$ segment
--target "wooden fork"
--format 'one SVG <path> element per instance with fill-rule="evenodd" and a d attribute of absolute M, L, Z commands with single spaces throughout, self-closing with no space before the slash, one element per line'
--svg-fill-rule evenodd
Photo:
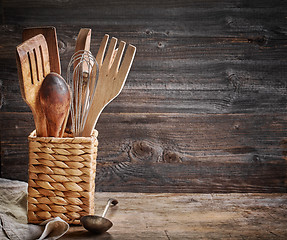
<path fill-rule="evenodd" d="M 39 90 L 42 83 L 45 77 L 50 71 L 50 67 L 48 47 L 45 38 L 42 34 L 40 34 L 33 37 L 16 47 L 16 59 L 18 71 L 18 74 L 21 92 L 23 98 L 28 105 L 32 111 L 34 119 L 36 130 L 37 136 L 46 136 L 47 134 L 46 129 L 45 116 L 42 110 L 39 99 Z"/>
<path fill-rule="evenodd" d="M 110 42 L 106 55 L 104 60 L 104 54 L 108 43 L 109 35 L 106 34 L 102 41 L 98 52 L 96 58 L 99 68 L 99 75 L 95 95 L 92 102 L 91 108 L 88 115 L 84 129 L 81 136 L 90 136 L 95 126 L 100 115 L 103 110 L 114 98 L 118 96 L 122 89 L 125 83 L 126 79 L 131 67 L 136 51 L 136 47 L 129 45 L 122 60 L 123 53 L 126 43 L 123 41 L 120 42 L 118 49 L 116 49 L 117 39 L 113 37 Z M 92 72 L 96 74 L 96 65 L 95 63 Z"/>

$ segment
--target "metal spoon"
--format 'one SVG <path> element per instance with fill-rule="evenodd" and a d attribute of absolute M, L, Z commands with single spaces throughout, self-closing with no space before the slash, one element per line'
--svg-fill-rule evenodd
<path fill-rule="evenodd" d="M 91 215 L 83 216 L 80 220 L 85 229 L 86 229 L 91 232 L 98 234 L 106 232 L 109 229 L 113 226 L 112 222 L 109 220 L 105 218 L 105 216 L 111 204 L 114 206 L 118 204 L 118 202 L 116 199 L 110 198 L 108 201 L 103 213 L 102 216 Z"/>

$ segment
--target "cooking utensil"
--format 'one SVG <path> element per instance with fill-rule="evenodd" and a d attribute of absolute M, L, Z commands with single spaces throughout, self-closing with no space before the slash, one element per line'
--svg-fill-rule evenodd
<path fill-rule="evenodd" d="M 94 57 L 89 51 L 81 50 L 73 55 L 69 63 L 67 73 L 67 82 L 71 89 L 72 94 L 72 98 L 70 110 L 71 122 L 71 130 L 74 136 L 82 136 L 82 132 L 90 109 L 92 101 L 94 97 L 99 74 L 98 73 L 98 66 Z M 87 68 L 87 72 L 82 72 L 85 67 Z M 75 67 L 75 62 L 77 64 Z"/>
<path fill-rule="evenodd" d="M 136 50 L 136 47 L 129 45 L 127 49 L 124 57 L 121 63 L 121 61 L 126 43 L 123 41 L 120 42 L 118 49 L 116 49 L 117 39 L 113 37 L 110 42 L 109 47 L 104 60 L 103 59 L 109 37 L 110 36 L 106 34 L 103 39 L 100 46 L 96 59 L 99 66 L 99 76 L 96 90 L 94 100 L 93 98 L 91 109 L 88 114 L 87 118 L 82 135 L 83 136 L 90 136 L 96 124 L 100 114 L 103 110 L 114 98 L 118 96 L 122 89 L 126 80 L 128 74 L 133 61 Z"/>
<path fill-rule="evenodd" d="M 109 199 L 106 206 L 102 216 L 91 215 L 83 216 L 80 220 L 85 229 L 86 229 L 91 232 L 98 234 L 106 232 L 109 229 L 113 226 L 113 223 L 105 217 L 106 214 L 110 206 L 112 205 L 114 206 L 118 204 L 118 201 L 115 199 Z"/>
<path fill-rule="evenodd" d="M 70 104 L 70 99 L 71 99 L 69 87 L 63 78 L 59 74 L 51 72 L 45 78 L 40 88 L 39 92 L 39 96 L 41 105 L 46 117 L 47 137 L 62 137 L 63 133 L 64 132 L 60 130 L 65 128 L 65 122 L 67 118 L 69 112 Z"/>
<path fill-rule="evenodd" d="M 88 51 L 90 50 L 91 34 L 91 29 L 87 28 L 82 28 L 79 33 L 77 37 L 75 50 L 75 54 L 78 53 L 80 53 L 80 51 Z M 83 63 L 82 66 L 83 77 L 86 78 L 87 78 L 88 74 L 90 74 L 91 68 L 85 63 Z M 67 127 L 66 132 L 71 133 L 72 129 L 72 122 L 71 113 L 70 113 L 67 124 Z M 74 68 L 76 68 L 79 63 L 80 57 L 79 60 L 75 60 L 74 64 Z M 87 95 L 84 93 L 86 92 L 82 93 L 82 97 L 83 96 Z M 93 62 L 90 62 L 90 64 L 93 65 Z M 83 88 L 83 92 L 85 89 L 87 88 Z M 76 82 L 76 81 L 77 80 L 73 81 Z"/>
<path fill-rule="evenodd" d="M 23 42 L 39 34 L 42 34 L 45 38 L 48 46 L 49 56 L 50 66 L 50 70 L 51 72 L 55 72 L 59 74 L 61 74 L 61 70 L 60 59 L 59 54 L 57 37 L 56 32 L 56 28 L 52 26 L 46 26 L 42 27 L 37 27 L 25 28 L 22 33 L 22 38 Z"/>
<path fill-rule="evenodd" d="M 45 38 L 42 34 L 40 34 L 33 37 L 16 47 L 16 58 L 18 73 L 19 80 L 21 92 L 23 98 L 28 105 L 32 111 L 34 119 L 36 130 L 37 136 L 43 136 L 47 135 L 46 131 L 45 118 L 44 114 L 41 108 L 39 100 L 39 90 L 42 83 L 45 77 L 50 71 L 50 67 L 48 47 Z"/>
<path fill-rule="evenodd" d="M 75 53 L 81 51 L 81 50 L 90 51 L 91 33 L 91 29 L 87 28 L 81 28 L 76 41 Z M 85 64 L 83 66 L 83 72 L 88 72 L 88 70 L 89 66 Z M 78 61 L 75 61 L 74 66 L 75 68 L 78 63 Z"/>

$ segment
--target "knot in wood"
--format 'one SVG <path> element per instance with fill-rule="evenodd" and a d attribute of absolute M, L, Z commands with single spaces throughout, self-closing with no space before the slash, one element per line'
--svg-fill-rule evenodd
<path fill-rule="evenodd" d="M 180 155 L 178 153 L 171 151 L 165 151 L 163 155 L 163 162 L 170 163 L 181 163 L 182 161 Z"/>
<path fill-rule="evenodd" d="M 129 153 L 129 155 L 131 159 L 131 161 L 144 161 L 155 162 L 159 162 L 162 157 L 163 149 L 157 144 L 146 141 L 137 141 L 135 142 L 134 142 Z"/>
<path fill-rule="evenodd" d="M 266 46 L 268 43 L 268 38 L 265 36 L 257 36 L 259 37 L 248 38 L 248 42 L 251 43 L 258 44 L 256 45 L 262 46 Z"/>
<path fill-rule="evenodd" d="M 65 52 L 67 47 L 64 41 L 60 40 L 58 40 L 58 45 L 59 51 L 61 54 Z"/>

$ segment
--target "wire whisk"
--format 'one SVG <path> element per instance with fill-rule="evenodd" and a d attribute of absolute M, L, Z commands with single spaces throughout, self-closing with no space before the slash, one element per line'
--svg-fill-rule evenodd
<path fill-rule="evenodd" d="M 82 132 L 84 128 L 91 105 L 92 101 L 94 97 L 98 80 L 99 71 L 99 67 L 97 62 L 95 58 L 90 51 L 81 50 L 73 54 L 68 65 L 67 72 L 67 82 L 70 87 L 72 95 L 72 99 L 70 108 L 71 126 L 71 130 L 74 136 L 78 137 L 82 136 Z M 94 64 L 96 64 L 96 68 L 93 68 Z"/>

